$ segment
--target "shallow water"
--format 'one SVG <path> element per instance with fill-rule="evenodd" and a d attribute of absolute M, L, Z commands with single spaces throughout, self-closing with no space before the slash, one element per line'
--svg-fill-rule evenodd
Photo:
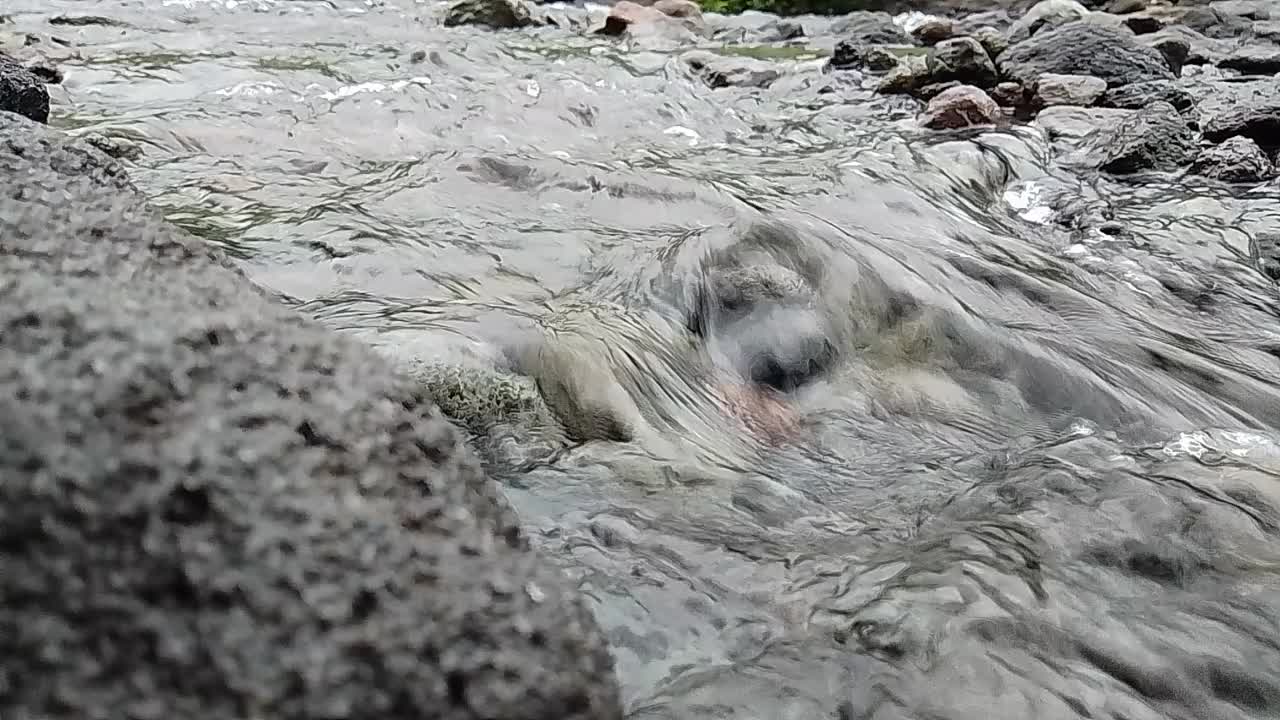
<path fill-rule="evenodd" d="M 778 59 L 788 72 L 769 89 L 707 88 L 661 40 L 636 46 L 559 29 L 504 33 L 441 28 L 437 3 L 262 0 L 99 2 L 16 0 L 0 32 L 48 32 L 73 44 L 54 51 L 68 77 L 54 92 L 58 126 L 133 139 L 145 149 L 131 173 L 173 220 L 233 253 L 258 282 L 295 300 L 305 312 L 395 354 L 456 356 L 509 333 L 551 301 L 570 299 L 661 307 L 673 263 L 752 232 L 797 243 L 823 260 L 859 340 L 838 371 L 793 398 L 803 436 L 762 450 L 727 480 L 658 473 L 640 450 L 596 444 L 532 469 L 500 474 L 534 538 L 580 582 L 610 635 L 632 718 L 1236 718 L 1280 716 L 1280 446 L 1280 337 L 1276 286 L 1256 268 L 1249 237 L 1280 224 L 1280 187 L 1232 191 L 1169 175 L 1122 183 L 1071 172 L 1036 126 L 948 137 L 915 129 L 913 105 L 819 73 L 815 61 Z M 59 12 L 109 15 L 124 26 L 50 27 L 44 21 Z M 829 44 L 817 19 L 807 21 L 816 49 Z"/>

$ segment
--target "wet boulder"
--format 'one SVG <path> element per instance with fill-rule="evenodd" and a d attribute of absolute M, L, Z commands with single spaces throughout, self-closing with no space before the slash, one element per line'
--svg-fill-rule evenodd
<path fill-rule="evenodd" d="M 1195 101 L 1191 92 L 1175 80 L 1154 80 L 1129 84 L 1106 90 L 1098 104 L 1110 108 L 1139 109 L 1158 101 L 1168 102 L 1182 113 L 1194 105 Z"/>
<path fill-rule="evenodd" d="M 1220 142 L 1234 136 L 1244 136 L 1252 139 L 1264 148 L 1272 149 L 1280 145 L 1280 82 L 1269 80 L 1243 84 L 1217 83 L 1212 95 L 1201 103 L 1201 127 L 1205 138 L 1213 142 Z"/>
<path fill-rule="evenodd" d="M 912 29 L 910 34 L 917 44 L 924 46 L 932 46 L 957 35 L 953 21 L 947 18 L 929 18 Z"/>
<path fill-rule="evenodd" d="M 974 126 L 993 125 L 1000 121 L 1003 116 L 998 104 L 980 88 L 968 85 L 961 85 L 946 90 L 938 94 L 929 101 L 921 119 L 921 124 L 925 127 L 933 129 L 956 129 Z"/>
<path fill-rule="evenodd" d="M 1232 51 L 1217 62 L 1217 66 L 1226 69 L 1236 70 L 1244 74 L 1273 75 L 1280 73 L 1280 46 L 1272 45 L 1251 44 L 1243 46 Z"/>
<path fill-rule="evenodd" d="M 1089 75 L 1102 79 L 1111 87 L 1152 80 L 1173 79 L 1174 75 L 1159 52 L 1138 42 L 1132 34 L 1126 30 L 1084 21 L 1077 21 L 1052 30 L 1040 32 L 1029 39 L 1011 47 L 1000 56 L 997 64 L 1003 76 L 1033 87 L 1040 75 L 1047 73 Z"/>
<path fill-rule="evenodd" d="M 516 29 L 536 25 L 536 21 L 529 7 L 519 0 L 459 0 L 447 8 L 443 22 L 446 27 L 473 25 L 487 27 L 493 29 Z"/>
<path fill-rule="evenodd" d="M 1012 24 L 1007 33 L 1010 43 L 1016 44 L 1026 40 L 1042 30 L 1049 30 L 1064 24 L 1079 20 L 1090 14 L 1088 8 L 1075 0 L 1042 0 L 1033 6 L 1021 17 Z"/>
<path fill-rule="evenodd" d="M 1264 151 L 1251 139 L 1236 136 L 1229 138 L 1220 144 L 1206 148 L 1199 153 L 1188 171 L 1193 174 L 1229 183 L 1252 183 L 1265 181 L 1274 175 L 1274 166 Z"/>
<path fill-rule="evenodd" d="M 881 47 L 873 46 L 865 46 L 840 40 L 836 45 L 827 65 L 830 69 L 845 70 L 849 69 L 864 70 L 875 72 L 887 72 L 897 66 L 899 62 L 899 57 L 893 53 Z"/>
<path fill-rule="evenodd" d="M 936 83 L 953 81 L 983 88 L 993 87 L 999 79 L 995 65 L 983 47 L 976 39 L 969 37 L 962 37 L 942 41 L 930 49 L 926 57 L 926 65 L 930 81 Z"/>
<path fill-rule="evenodd" d="M 780 77 L 781 73 L 776 64 L 756 58 L 726 56 L 703 50 L 692 50 L 681 55 L 681 60 L 711 88 L 736 87 L 766 88 Z"/>
<path fill-rule="evenodd" d="M 34 121 L 44 123 L 48 122 L 50 110 L 50 98 L 44 82 L 40 77 L 6 55 L 0 54 L 0 110 L 15 113 Z"/>
<path fill-rule="evenodd" d="M 877 92 L 888 94 L 899 93 L 909 93 L 917 91 L 929 83 L 931 78 L 925 57 L 918 55 L 907 55 L 899 58 L 898 62 L 882 79 L 877 87 Z"/>
<path fill-rule="evenodd" d="M 1035 101 L 1040 106 L 1068 105 L 1091 106 L 1106 92 L 1106 82 L 1098 78 L 1090 76 L 1046 73 L 1039 77 L 1035 91 Z"/>
<path fill-rule="evenodd" d="M 1119 175 L 1148 171 L 1171 171 L 1187 165 L 1196 156 L 1197 138 L 1184 119 L 1171 104 L 1163 102 L 1155 102 L 1127 117 L 1113 128 L 1105 129 L 1093 137 L 1091 154 L 1100 170 Z"/>
<path fill-rule="evenodd" d="M 912 38 L 898 25 L 888 13 L 868 11 L 856 11 L 845 16 L 833 24 L 830 30 L 831 34 L 845 41 L 862 45 L 911 45 Z"/>
<path fill-rule="evenodd" d="M 7 718 L 261 718 L 620 720 L 622 713 L 608 648 L 584 600 L 554 565 L 532 550 L 515 513 L 420 387 L 365 345 L 334 333 L 269 298 L 207 243 L 165 223 L 133 188 L 119 165 L 94 149 L 17 116 L 0 112 L 0 287 L 0 478 L 0 597 L 0 656 L 5 657 L 0 712 Z"/>

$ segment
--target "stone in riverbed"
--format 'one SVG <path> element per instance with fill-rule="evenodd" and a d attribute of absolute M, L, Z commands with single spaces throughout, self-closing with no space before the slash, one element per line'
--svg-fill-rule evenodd
<path fill-rule="evenodd" d="M 1042 106 L 1066 105 L 1089 106 L 1094 104 L 1107 89 L 1106 82 L 1098 78 L 1090 76 L 1046 73 L 1040 76 L 1036 85 L 1035 96 L 1036 102 Z"/>
<path fill-rule="evenodd" d="M 1201 126 L 1205 138 L 1213 142 L 1220 142 L 1232 136 L 1244 136 L 1252 139 L 1264 148 L 1273 149 L 1280 145 L 1280 82 L 1271 80 L 1242 84 L 1220 84 L 1219 97 L 1209 99 L 1216 101 L 1206 109 L 1206 102 L 1202 102 Z M 1236 97 L 1228 97 L 1227 92 L 1233 90 L 1239 93 Z"/>
<path fill-rule="evenodd" d="M 924 57 L 919 55 L 907 55 L 899 58 L 899 62 L 883 77 L 877 88 L 877 92 L 886 94 L 897 93 L 908 93 L 916 91 L 930 82 L 930 77 L 927 63 Z"/>
<path fill-rule="evenodd" d="M 532 26 L 537 24 L 529 7 L 519 0 L 459 0 L 447 8 L 443 23 L 447 27 L 454 27 L 468 25 L 484 26 L 493 29 L 514 29 Z"/>
<path fill-rule="evenodd" d="M 1107 90 L 1098 104 L 1109 108 L 1140 109 L 1154 102 L 1161 101 L 1168 102 L 1180 112 L 1190 109 L 1195 103 L 1192 94 L 1177 81 L 1169 80 L 1156 80 L 1130 84 Z"/>
<path fill-rule="evenodd" d="M 269 299 L 206 243 L 163 222 L 109 157 L 11 113 L 0 113 L 0 337 L 0 598 L 0 651 L 7 680 L 0 692 L 4 718 L 173 718 L 219 720 L 229 717 L 500 720 L 620 720 L 622 713 L 607 645 L 582 598 L 555 567 L 532 550 L 517 517 L 422 389 L 369 348 L 334 333 Z"/>
<path fill-rule="evenodd" d="M 830 33 L 843 40 L 862 45 L 911 45 L 911 37 L 900 27 L 896 24 L 888 13 L 871 11 L 856 11 L 846 15 L 831 26 Z"/>
<path fill-rule="evenodd" d="M 1050 30 L 1061 25 L 1082 19 L 1089 14 L 1088 8 L 1074 0 L 1042 0 L 1029 9 L 1009 28 L 1007 36 L 1010 43 L 1016 44 L 1026 40 L 1042 30 Z"/>
<path fill-rule="evenodd" d="M 1245 137 L 1232 137 L 1217 145 L 1202 150 L 1190 167 L 1189 172 L 1197 175 L 1230 183 L 1251 183 L 1265 181 L 1274 175 L 1273 163 L 1255 142 Z"/>
<path fill-rule="evenodd" d="M 1046 73 L 1088 75 L 1100 78 L 1111 88 L 1136 82 L 1175 78 L 1163 56 L 1157 51 L 1140 43 L 1126 30 L 1086 21 L 1077 21 L 1052 30 L 1040 32 L 1029 39 L 1011 47 L 1001 55 L 997 64 L 1002 75 L 1032 87 L 1039 76 Z"/>
<path fill-rule="evenodd" d="M 933 18 L 923 22 L 912 30 L 911 34 L 917 43 L 924 46 L 932 46 L 944 40 L 950 39 L 956 35 L 953 22 L 946 18 Z"/>
<path fill-rule="evenodd" d="M 1188 164 L 1197 153 L 1197 137 L 1173 106 L 1165 102 L 1155 102 L 1127 117 L 1112 129 L 1105 129 L 1092 138 L 1093 155 L 1097 156 L 1099 169 L 1114 174 L 1127 174 L 1145 171 L 1171 171 Z"/>
<path fill-rule="evenodd" d="M 1021 84 L 1014 82 L 1001 82 L 989 91 L 989 95 L 1000 105 L 1004 107 L 1020 107 L 1029 104 L 1030 97 L 1026 90 Z"/>
<path fill-rule="evenodd" d="M 767 88 L 780 77 L 781 73 L 774 63 L 754 58 L 744 57 L 730 57 L 704 50 L 693 50 L 683 54 L 681 58 L 710 88 L 737 87 Z"/>
<path fill-rule="evenodd" d="M 1244 74 L 1273 75 L 1280 72 L 1280 47 L 1273 45 L 1263 45 L 1256 44 L 1239 47 L 1217 62 L 1218 67 L 1236 70 Z"/>
<path fill-rule="evenodd" d="M 860 45 L 846 41 L 841 41 L 836 44 L 828 64 L 828 68 L 840 70 L 850 69 L 865 70 L 876 72 L 887 72 L 897 66 L 899 62 L 899 57 L 891 52 L 881 47 Z"/>
<path fill-rule="evenodd" d="M 978 41 L 993 61 L 1001 55 L 1009 46 L 1006 36 L 994 27 L 984 26 L 974 30 L 969 36 Z"/>
<path fill-rule="evenodd" d="M 7 56 L 0 54 L 0 111 L 8 111 L 41 123 L 47 123 L 50 111 L 50 98 L 44 82 L 35 74 Z"/>
<path fill-rule="evenodd" d="M 943 91 L 930 100 L 922 117 L 921 124 L 925 127 L 933 129 L 954 129 L 975 126 L 996 124 L 1003 116 L 999 106 L 980 88 L 968 85 L 960 85 Z"/>
<path fill-rule="evenodd" d="M 930 49 L 926 57 L 926 65 L 930 81 L 936 83 L 954 81 L 983 88 L 993 87 L 998 79 L 995 65 L 983 47 L 976 39 L 969 37 L 962 37 L 942 41 Z"/>

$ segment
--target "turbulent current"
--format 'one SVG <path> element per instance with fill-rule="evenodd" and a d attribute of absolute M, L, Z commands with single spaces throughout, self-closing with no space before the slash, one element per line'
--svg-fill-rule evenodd
<path fill-rule="evenodd" d="M 227 250 L 253 279 L 316 319 L 401 358 L 473 364 L 565 302 L 668 318 L 699 261 L 746 239 L 805 258 L 842 345 L 832 368 L 785 398 L 788 429 L 775 438 L 709 409 L 715 393 L 660 366 L 680 361 L 659 330 L 637 338 L 629 388 L 663 417 L 664 453 L 633 437 L 577 443 L 547 457 L 518 449 L 485 455 L 533 538 L 587 593 L 613 647 L 630 718 L 1012 718 L 1260 718 L 1280 715 L 1280 307 L 1253 237 L 1280 224 L 1280 185 L 1238 191 L 1171 174 L 1121 180 L 1066 167 L 1061 143 L 1036 124 L 950 134 L 920 129 L 913 100 L 877 95 L 853 80 L 822 73 L 818 56 L 793 51 L 769 60 L 782 75 L 768 87 L 710 87 L 665 39 L 615 39 L 557 27 L 510 31 L 443 27 L 441 5 L 400 0 L 136 0 L 130 1 L 10 0 L 4 33 L 47 33 L 66 79 L 54 92 L 54 126 L 128 140 L 143 149 L 129 172 L 172 221 Z M 113 25 L 47 26 L 60 12 L 109 16 Z M 830 49 L 829 20 L 804 20 L 814 51 Z M 756 18 L 710 18 L 748 33 Z M 626 332 L 603 318 L 601 332 Z"/>

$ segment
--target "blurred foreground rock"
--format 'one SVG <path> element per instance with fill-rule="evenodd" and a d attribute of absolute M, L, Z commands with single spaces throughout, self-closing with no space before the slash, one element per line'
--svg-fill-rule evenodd
<path fill-rule="evenodd" d="M 0 479 L 0 715 L 4 720 L 106 718 L 262 718 L 614 719 L 621 716 L 609 652 L 582 600 L 525 542 L 513 513 L 427 397 L 374 353 L 274 303 L 197 239 L 166 224 L 142 201 L 117 164 L 93 148 L 8 113 L 0 117 Z"/>

